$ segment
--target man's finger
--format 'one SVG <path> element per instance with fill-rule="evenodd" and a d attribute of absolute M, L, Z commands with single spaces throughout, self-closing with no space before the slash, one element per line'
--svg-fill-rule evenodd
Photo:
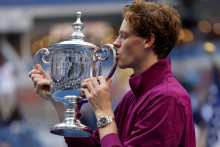
<path fill-rule="evenodd" d="M 40 64 L 37 64 L 36 67 L 36 69 L 41 71 L 42 72 L 42 76 L 43 75 L 46 77 L 48 77 L 48 73 L 45 72 L 43 68 L 42 68 Z"/>
<path fill-rule="evenodd" d="M 30 76 L 33 74 L 40 74 L 41 72 L 41 71 L 34 69 L 32 70 L 28 73 L 28 76 L 32 77 Z"/>
<path fill-rule="evenodd" d="M 90 81 L 94 87 L 95 88 L 97 88 L 99 86 L 99 82 L 94 76 L 93 79 L 92 77 Z"/>
<path fill-rule="evenodd" d="M 103 76 L 99 76 L 97 79 L 101 85 L 106 83 L 106 78 Z"/>
<path fill-rule="evenodd" d="M 41 80 L 43 81 L 38 81 L 36 87 L 36 91 L 39 91 L 43 86 L 47 87 L 47 85 L 49 89 L 50 83 L 48 80 Z"/>
<path fill-rule="evenodd" d="M 88 82 L 92 79 L 90 78 L 86 79 L 85 78 L 84 82 Z"/>
<path fill-rule="evenodd" d="M 43 78 L 43 76 L 39 74 L 32 74 L 31 77 L 32 79 L 37 78 Z"/>
<path fill-rule="evenodd" d="M 92 98 L 92 97 L 88 89 L 86 88 L 81 88 L 82 93 L 84 93 L 84 94 L 88 100 Z"/>
<path fill-rule="evenodd" d="M 86 85 L 89 92 L 94 91 L 94 88 L 92 83 L 90 82 L 86 82 Z"/>

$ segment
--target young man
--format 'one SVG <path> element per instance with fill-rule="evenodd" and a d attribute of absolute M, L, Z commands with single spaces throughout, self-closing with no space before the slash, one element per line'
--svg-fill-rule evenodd
<path fill-rule="evenodd" d="M 131 90 L 126 93 L 114 113 L 112 110 L 111 101 L 111 96 L 109 90 L 111 80 L 106 80 L 105 77 L 92 78 L 85 80 L 82 86 L 82 93 L 86 95 L 92 109 L 94 110 L 99 126 L 90 138 L 65 138 L 68 146 L 101 146 L 105 147 L 109 146 L 118 146 L 155 147 L 159 146 L 168 147 L 195 147 L 195 138 L 194 125 L 192 116 L 191 103 L 189 96 L 185 90 L 176 80 L 173 76 L 171 69 L 170 60 L 167 56 L 176 44 L 178 40 L 181 24 L 178 12 L 170 6 L 153 2 L 145 2 L 142 0 L 135 0 L 133 4 L 125 7 L 124 12 L 125 17 L 123 21 L 120 29 L 118 38 L 114 42 L 117 52 L 118 64 L 120 68 L 132 68 L 134 73 L 129 80 Z M 49 99 L 45 95 L 46 90 L 41 88 L 44 85 L 49 85 L 49 78 L 38 65 L 37 69 L 31 71 L 29 74 L 33 79 L 36 86 L 36 90 L 43 98 Z M 57 109 L 58 115 L 62 118 L 62 105 L 49 98 Z M 99 119 L 110 119 L 105 123 L 101 123 Z"/>

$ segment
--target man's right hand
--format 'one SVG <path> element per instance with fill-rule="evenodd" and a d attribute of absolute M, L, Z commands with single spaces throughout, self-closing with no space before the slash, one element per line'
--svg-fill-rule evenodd
<path fill-rule="evenodd" d="M 61 121 L 59 122 L 63 121 L 64 118 L 64 114 L 65 108 L 63 104 L 63 103 L 58 102 L 53 99 L 52 96 L 47 94 L 50 90 L 50 75 L 45 72 L 42 67 L 38 64 L 37 63 L 36 67 L 37 68 L 32 70 L 27 74 L 31 77 L 34 84 L 34 89 L 36 93 L 40 95 L 43 99 L 48 100 L 53 104 L 57 112 L 58 118 Z"/>
<path fill-rule="evenodd" d="M 43 99 L 48 100 L 53 100 L 51 96 L 46 93 L 50 91 L 50 78 L 49 74 L 46 73 L 41 66 L 42 65 L 37 64 L 36 67 L 37 68 L 32 70 L 27 74 L 31 77 L 34 84 L 34 89 L 36 93 L 40 95 Z"/>

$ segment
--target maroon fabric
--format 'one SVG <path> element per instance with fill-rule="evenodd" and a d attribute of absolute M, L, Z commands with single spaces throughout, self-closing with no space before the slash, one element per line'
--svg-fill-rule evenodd
<path fill-rule="evenodd" d="M 142 73 L 136 76 L 131 76 L 129 82 L 131 89 L 125 95 L 115 111 L 115 119 L 118 129 L 118 134 L 111 133 L 103 137 L 100 143 L 98 136 L 98 130 L 95 131 L 92 137 L 84 139 L 65 138 L 68 146 L 89 146 L 100 146 L 104 147 L 121 146 L 150 147 L 196 147 L 196 143 L 193 119 L 192 116 L 191 102 L 189 96 L 185 90 L 176 80 L 173 76 L 171 69 L 170 58 L 166 58 L 159 61 Z"/>

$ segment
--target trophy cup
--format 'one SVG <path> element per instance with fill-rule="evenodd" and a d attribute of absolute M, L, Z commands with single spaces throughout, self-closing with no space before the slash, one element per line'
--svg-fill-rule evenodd
<path fill-rule="evenodd" d="M 101 75 L 102 69 L 102 62 L 108 59 L 112 51 L 114 58 L 114 62 L 110 71 L 107 78 L 111 78 L 117 66 L 116 51 L 112 44 L 106 44 L 101 48 L 98 47 L 88 42 L 84 41 L 85 36 L 81 31 L 84 27 L 83 23 L 81 23 L 81 12 L 77 12 L 77 18 L 76 22 L 72 24 L 74 32 L 70 37 L 70 41 L 64 41 L 51 46 L 47 48 L 40 49 L 34 56 L 34 68 L 35 68 L 40 59 L 46 64 L 50 66 L 51 81 L 50 86 L 50 92 L 47 93 L 52 96 L 56 101 L 64 103 L 65 106 L 64 121 L 53 126 L 50 130 L 51 133 L 68 137 L 74 137 L 78 138 L 87 137 L 91 136 L 92 132 L 87 126 L 83 125 L 80 121 L 80 110 L 82 105 L 88 102 L 86 98 L 81 95 L 81 85 L 84 80 L 91 77 L 96 77 Z"/>

